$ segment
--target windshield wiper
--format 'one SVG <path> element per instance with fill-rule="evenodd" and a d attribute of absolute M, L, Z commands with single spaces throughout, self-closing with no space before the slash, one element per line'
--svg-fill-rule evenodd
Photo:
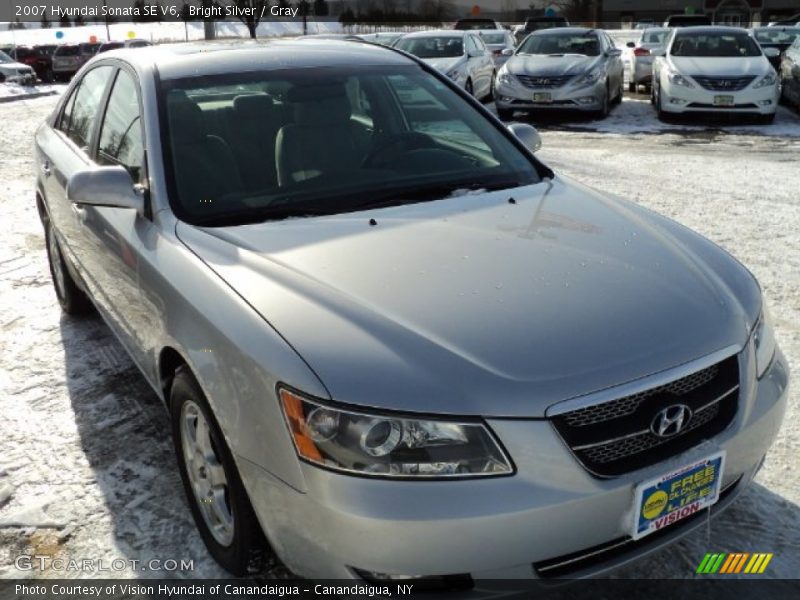
<path fill-rule="evenodd" d="M 526 184 L 516 180 L 506 180 L 495 182 L 468 181 L 462 182 L 451 182 L 444 184 L 438 184 L 406 190 L 394 190 L 372 194 L 369 200 L 355 205 L 352 210 L 357 210 L 373 208 L 380 208 L 420 202 L 440 200 L 451 197 L 457 192 L 497 191 L 498 190 L 519 187 Z"/>
<path fill-rule="evenodd" d="M 214 227 L 242 225 L 272 220 L 280 220 L 295 217 L 317 216 L 341 212 L 329 204 L 299 203 L 295 206 L 283 204 L 277 206 L 251 207 L 219 214 L 192 218 L 190 221 L 193 225 Z"/>

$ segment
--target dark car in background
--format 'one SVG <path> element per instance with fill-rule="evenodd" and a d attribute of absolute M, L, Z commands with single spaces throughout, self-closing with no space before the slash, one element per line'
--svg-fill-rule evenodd
<path fill-rule="evenodd" d="M 453 29 L 460 30 L 467 30 L 504 29 L 494 19 L 486 18 L 463 18 L 456 21 Z"/>
<path fill-rule="evenodd" d="M 752 29 L 753 35 L 764 51 L 771 47 L 777 50 L 778 54 L 770 53 L 765 53 L 773 67 L 778 71 L 780 71 L 782 53 L 789 48 L 800 35 L 800 27 L 794 26 L 765 26 Z"/>
<path fill-rule="evenodd" d="M 676 14 L 668 17 L 663 24 L 664 27 L 679 27 L 702 26 L 709 26 L 713 24 L 710 17 L 704 14 Z"/>
<path fill-rule="evenodd" d="M 784 51 L 781 62 L 779 73 L 782 85 L 782 100 L 793 105 L 800 111 L 800 37 L 796 37 L 792 45 Z"/>
<path fill-rule="evenodd" d="M 569 27 L 570 24 L 566 18 L 562 16 L 542 16 L 540 17 L 531 17 L 527 18 L 522 28 L 515 31 L 515 35 L 517 44 L 521 43 L 530 33 L 541 30 L 554 28 Z"/>

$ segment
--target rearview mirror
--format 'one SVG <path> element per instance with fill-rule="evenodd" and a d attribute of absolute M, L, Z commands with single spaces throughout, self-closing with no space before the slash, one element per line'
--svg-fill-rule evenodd
<path fill-rule="evenodd" d="M 525 123 L 512 123 L 506 126 L 530 151 L 535 153 L 541 148 L 542 144 L 541 136 L 533 126 Z"/>
<path fill-rule="evenodd" d="M 766 57 L 771 58 L 775 58 L 780 56 L 780 50 L 777 48 L 772 47 L 768 47 L 763 49 L 763 52 Z"/>
<path fill-rule="evenodd" d="M 71 202 L 78 205 L 89 205 L 133 209 L 140 213 L 144 212 L 144 197 L 140 190 L 136 188 L 130 174 L 123 166 L 106 166 L 78 171 L 69 178 L 66 191 L 67 199 Z"/>
<path fill-rule="evenodd" d="M 501 55 L 504 56 L 512 56 L 514 52 L 514 50 L 509 48 L 506 48 L 502 50 Z"/>

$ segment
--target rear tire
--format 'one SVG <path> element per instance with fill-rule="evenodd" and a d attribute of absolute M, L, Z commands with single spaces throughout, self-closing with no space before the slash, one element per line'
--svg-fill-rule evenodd
<path fill-rule="evenodd" d="M 512 120 L 514 111 L 512 109 L 500 108 L 498 106 L 497 111 L 498 117 L 503 121 L 507 121 Z"/>
<path fill-rule="evenodd" d="M 45 232 L 45 238 L 49 267 L 57 299 L 64 313 L 71 315 L 85 314 L 91 311 L 93 306 L 87 295 L 82 291 L 73 278 L 65 261 L 52 224 L 48 220 L 44 222 Z"/>
<path fill-rule="evenodd" d="M 169 404 L 173 439 L 181 477 L 193 517 L 206 547 L 218 563 L 233 575 L 240 576 L 261 571 L 274 555 L 267 542 L 241 480 L 233 458 L 205 396 L 196 380 L 186 368 L 180 368 L 174 378 L 170 390 Z"/>
<path fill-rule="evenodd" d="M 638 89 L 638 87 L 636 83 L 632 81 L 628 83 L 628 92 L 632 94 L 637 93 Z"/>

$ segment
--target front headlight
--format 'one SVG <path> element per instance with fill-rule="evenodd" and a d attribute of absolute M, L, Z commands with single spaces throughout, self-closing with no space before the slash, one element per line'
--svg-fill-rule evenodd
<path fill-rule="evenodd" d="M 461 74 L 461 69 L 462 68 L 458 67 L 456 68 L 451 70 L 446 73 L 447 77 L 448 77 L 453 80 L 458 80 Z"/>
<path fill-rule="evenodd" d="M 753 89 L 759 89 L 764 87 L 771 86 L 775 85 L 777 81 L 777 77 L 776 72 L 772 71 L 762 78 L 755 84 L 753 85 Z"/>
<path fill-rule="evenodd" d="M 497 76 L 497 83 L 504 85 L 513 85 L 515 79 L 513 75 L 507 71 L 503 69 L 501 69 Z"/>
<path fill-rule="evenodd" d="M 460 421 L 440 419 L 418 418 L 340 409 L 325 405 L 282 387 L 279 396 L 284 414 L 299 457 L 311 463 L 339 471 L 372 476 L 413 478 L 498 476 L 513 473 L 510 461 L 485 425 L 479 421 Z"/>
<path fill-rule="evenodd" d="M 580 85 L 586 85 L 593 84 L 604 76 L 604 72 L 602 68 L 597 68 L 588 72 L 579 78 L 576 83 Z"/>
<path fill-rule="evenodd" d="M 673 84 L 690 88 L 694 88 L 694 84 L 689 81 L 690 80 L 677 71 L 673 70 L 667 70 L 667 76 L 670 82 Z"/>
<path fill-rule="evenodd" d="M 771 315 L 765 303 L 761 314 L 753 332 L 753 340 L 755 348 L 757 378 L 761 378 L 769 367 L 774 357 L 777 347 Z"/>

